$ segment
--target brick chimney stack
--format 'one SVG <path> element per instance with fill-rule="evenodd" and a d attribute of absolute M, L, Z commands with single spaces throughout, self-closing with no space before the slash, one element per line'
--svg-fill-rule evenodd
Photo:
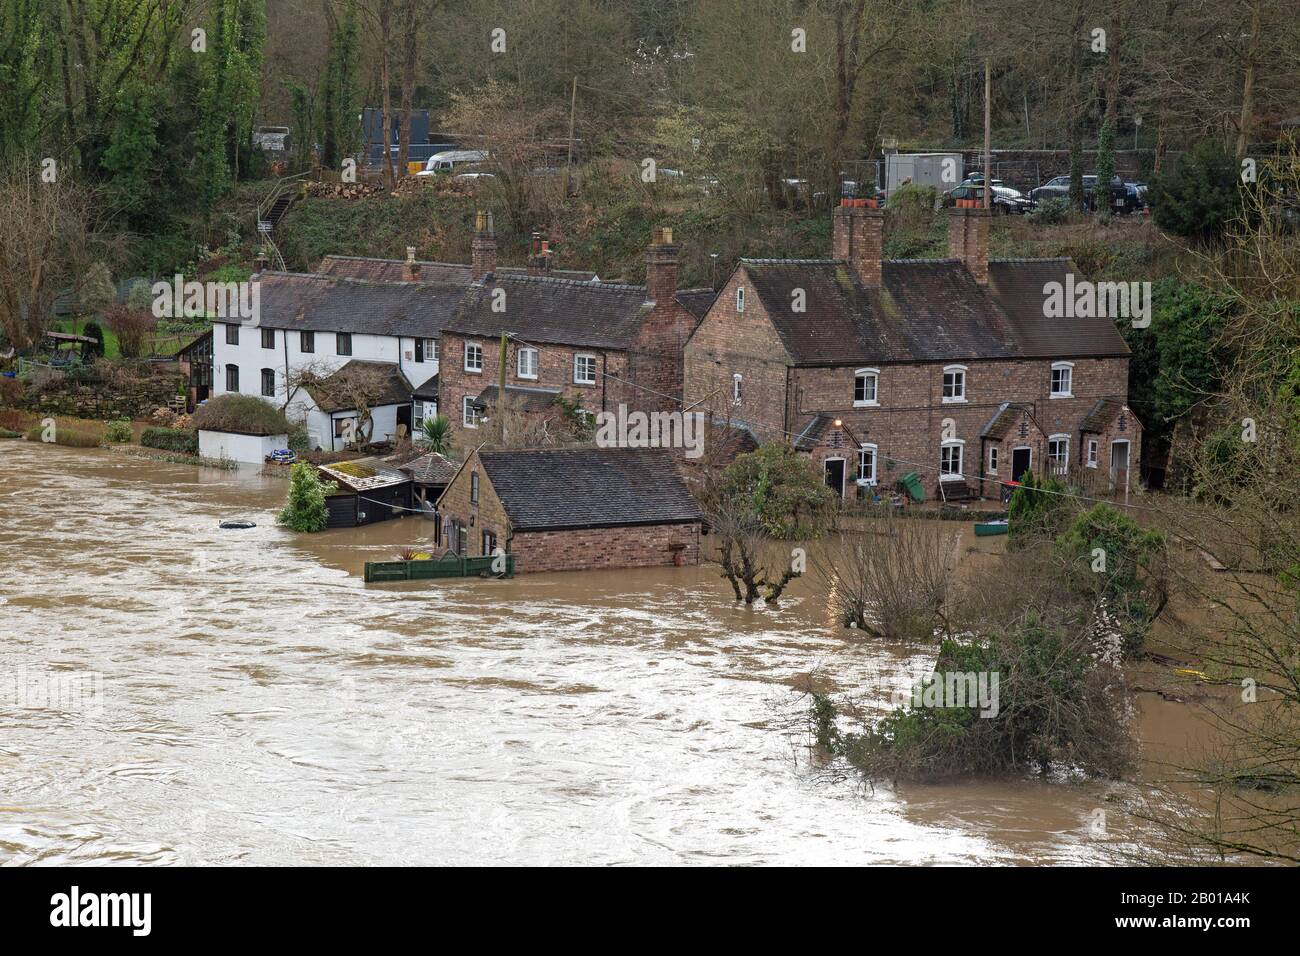
<path fill-rule="evenodd" d="M 543 239 L 540 231 L 534 229 L 531 240 L 530 253 L 527 263 L 527 271 L 528 275 L 541 276 L 549 275 L 551 268 L 551 256 L 548 241 Z"/>
<path fill-rule="evenodd" d="M 419 281 L 420 275 L 419 267 L 416 262 L 416 247 L 407 245 L 406 250 L 407 255 L 404 268 L 404 277 L 406 282 L 415 282 Z"/>
<path fill-rule="evenodd" d="M 949 256 L 961 261 L 979 285 L 988 286 L 989 210 L 981 208 L 954 208 L 949 211 Z"/>
<path fill-rule="evenodd" d="M 846 262 L 857 276 L 862 285 L 868 288 L 877 288 L 881 285 L 884 212 L 879 209 L 850 206 L 840 206 L 833 211 L 832 258 Z"/>
<path fill-rule="evenodd" d="M 673 302 L 677 290 L 679 265 L 678 255 L 679 249 L 673 242 L 672 229 L 667 227 L 659 227 L 654 230 L 651 244 L 645 255 L 647 298 L 665 307 Z"/>
<path fill-rule="evenodd" d="M 497 247 L 492 213 L 479 210 L 476 216 L 476 227 L 472 245 L 471 276 L 474 281 L 478 281 L 486 275 L 494 273 L 496 269 L 496 257 Z"/>

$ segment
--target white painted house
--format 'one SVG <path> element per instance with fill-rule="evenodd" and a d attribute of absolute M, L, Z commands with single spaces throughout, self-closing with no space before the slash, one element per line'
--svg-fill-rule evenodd
<path fill-rule="evenodd" d="M 291 421 L 306 420 L 313 447 L 331 449 L 343 447 L 343 438 L 355 425 L 356 412 L 300 388 L 286 388 L 296 372 L 308 367 L 325 377 L 349 364 L 381 374 L 385 381 L 384 403 L 373 407 L 373 441 L 394 437 L 399 424 L 418 430 L 423 418 L 436 414 L 439 337 L 465 290 L 463 282 L 371 282 L 329 275 L 265 272 L 253 278 L 260 283 L 260 316 L 249 324 L 214 323 L 212 395 L 230 392 L 258 395 L 286 410 Z M 409 387 L 399 394 L 403 381 Z"/>

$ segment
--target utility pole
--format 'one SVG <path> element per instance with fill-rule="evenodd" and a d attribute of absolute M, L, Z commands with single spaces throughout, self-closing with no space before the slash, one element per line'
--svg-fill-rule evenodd
<path fill-rule="evenodd" d="M 985 64 L 985 83 L 984 126 L 984 174 L 983 209 L 991 209 L 992 180 L 991 159 L 991 75 L 990 60 L 986 55 Z"/>
<path fill-rule="evenodd" d="M 496 413 L 498 425 L 498 444 L 504 446 L 504 421 L 507 345 L 508 332 L 502 331 L 500 338 L 500 344 L 498 378 L 498 393 L 496 399 Z"/>
<path fill-rule="evenodd" d="M 575 75 L 572 82 L 571 105 L 568 145 L 568 155 L 565 178 L 565 197 L 571 196 L 571 174 L 573 162 L 576 107 L 577 76 Z"/>

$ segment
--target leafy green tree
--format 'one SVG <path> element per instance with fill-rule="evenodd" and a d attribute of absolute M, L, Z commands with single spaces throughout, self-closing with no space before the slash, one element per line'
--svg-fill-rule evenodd
<path fill-rule="evenodd" d="M 1207 138 L 1178 158 L 1169 170 L 1154 178 L 1149 193 L 1153 217 L 1159 227 L 1182 237 L 1203 243 L 1220 240 L 1230 221 L 1240 216 L 1242 209 L 1242 187 L 1239 168 L 1234 157 L 1224 144 Z"/>
<path fill-rule="evenodd" d="M 1066 487 L 1053 476 L 1040 477 L 1032 472 L 1027 472 L 1018 479 L 1020 483 L 1012 495 L 1008 508 L 1008 539 L 1011 546 L 1023 546 L 1056 534 L 1065 518 L 1070 500 L 1065 494 Z"/>
<path fill-rule="evenodd" d="M 328 511 L 325 498 L 338 487 L 334 482 L 321 482 L 313 465 L 305 462 L 299 462 L 292 466 L 288 502 L 277 518 L 278 522 L 300 533 L 314 533 L 324 530 L 328 521 Z"/>
<path fill-rule="evenodd" d="M 710 497 L 744 513 L 768 536 L 784 541 L 814 537 L 824 531 L 834 511 L 835 497 L 808 458 L 786 443 L 770 443 L 751 453 L 738 456 L 726 469 Z"/>
<path fill-rule="evenodd" d="M 356 153 L 360 145 L 359 106 L 359 78 L 360 39 L 359 10 L 356 0 L 346 0 L 341 20 L 331 20 L 330 50 L 326 66 L 322 103 L 322 162 L 325 167 L 338 170 L 342 160 Z"/>
<path fill-rule="evenodd" d="M 132 82 L 117 93 L 117 121 L 109 137 L 109 143 L 103 158 L 103 168 L 108 178 L 109 197 L 115 212 L 137 221 L 157 194 L 153 168 L 158 151 L 157 126 L 158 103 L 154 92 L 142 84 Z"/>

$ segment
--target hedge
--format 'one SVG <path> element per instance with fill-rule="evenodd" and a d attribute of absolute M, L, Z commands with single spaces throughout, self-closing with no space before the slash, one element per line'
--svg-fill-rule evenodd
<path fill-rule="evenodd" d="M 286 434 L 291 430 L 283 413 L 276 407 L 256 396 L 227 393 L 210 399 L 197 409 L 192 419 L 192 426 L 196 429 L 231 432 L 264 436 Z"/>
<path fill-rule="evenodd" d="M 140 441 L 143 446 L 194 455 L 198 455 L 199 447 L 197 432 L 191 430 L 159 427 L 148 427 L 143 430 Z"/>

